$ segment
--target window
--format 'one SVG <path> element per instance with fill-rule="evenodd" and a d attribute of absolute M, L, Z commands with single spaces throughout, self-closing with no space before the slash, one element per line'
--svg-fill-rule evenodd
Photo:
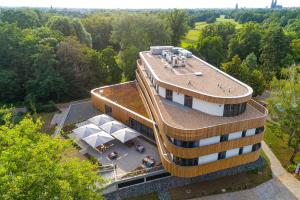
<path fill-rule="evenodd" d="M 108 116 L 112 116 L 112 108 L 110 106 L 106 105 L 105 106 L 105 114 L 110 115 Z"/>
<path fill-rule="evenodd" d="M 172 141 L 170 137 L 169 137 L 170 139 L 169 139 L 174 145 L 185 148 L 190 148 L 199 147 L 199 141 L 184 141 L 176 139 L 173 139 L 173 143 Z"/>
<path fill-rule="evenodd" d="M 173 161 L 176 165 L 185 166 L 194 166 L 198 165 L 198 158 L 187 159 L 174 156 L 173 157 Z"/>
<path fill-rule="evenodd" d="M 159 179 L 166 177 L 171 176 L 171 174 L 167 172 L 165 172 L 160 174 L 159 174 L 147 177 L 146 176 L 146 181 L 149 181 Z"/>
<path fill-rule="evenodd" d="M 242 137 L 245 137 L 246 135 L 246 130 L 243 130 L 242 135 Z"/>
<path fill-rule="evenodd" d="M 264 131 L 264 126 L 261 127 L 257 128 L 256 127 L 255 134 L 258 134 Z"/>
<path fill-rule="evenodd" d="M 220 139 L 220 142 L 227 141 L 228 141 L 228 135 L 222 135 Z"/>
<path fill-rule="evenodd" d="M 222 152 L 221 151 L 218 155 L 218 160 L 221 160 L 226 158 L 226 151 Z"/>
<path fill-rule="evenodd" d="M 244 102 L 246 103 L 238 104 L 225 104 L 224 109 L 223 116 L 226 117 L 230 117 L 238 115 L 244 113 L 246 109 L 246 104 L 248 103 Z"/>
<path fill-rule="evenodd" d="M 192 108 L 193 98 L 191 96 L 185 95 L 184 98 L 184 106 L 186 106 Z"/>
<path fill-rule="evenodd" d="M 243 148 L 242 146 L 239 150 L 239 155 L 243 154 Z"/>
<path fill-rule="evenodd" d="M 261 144 L 259 143 L 255 144 L 252 146 L 252 152 L 257 151 L 259 148 L 260 150 Z"/>
<path fill-rule="evenodd" d="M 166 89 L 166 99 L 170 100 L 171 102 L 173 99 L 173 91 L 168 89 Z"/>
<path fill-rule="evenodd" d="M 146 137 L 154 141 L 155 141 L 155 139 L 154 135 L 153 130 L 152 128 L 148 127 L 141 123 L 136 120 L 135 120 L 131 118 L 129 118 L 129 126 L 137 131 Z"/>

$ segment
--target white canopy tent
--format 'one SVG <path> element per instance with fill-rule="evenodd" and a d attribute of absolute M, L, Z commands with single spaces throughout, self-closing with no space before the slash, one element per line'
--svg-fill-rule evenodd
<path fill-rule="evenodd" d="M 111 134 L 121 129 L 123 129 L 127 127 L 123 124 L 119 122 L 115 121 L 110 121 L 112 122 L 108 122 L 100 126 L 100 128 L 104 130 L 106 132 L 110 134 Z"/>
<path fill-rule="evenodd" d="M 103 131 L 96 133 L 85 138 L 82 139 L 92 147 L 95 148 L 99 146 L 115 139 L 116 138 L 114 138 L 110 135 L 107 133 Z"/>
<path fill-rule="evenodd" d="M 93 117 L 89 119 L 88 118 L 88 122 L 95 124 L 96 126 L 100 126 L 108 122 L 115 121 L 113 118 L 105 114 L 100 114 L 102 115 L 98 115 Z"/>
<path fill-rule="evenodd" d="M 124 128 L 112 133 L 111 135 L 120 141 L 120 142 L 125 143 L 128 141 L 129 141 L 139 136 L 141 134 L 136 131 L 130 128 Z"/>
<path fill-rule="evenodd" d="M 88 124 L 83 126 L 82 126 L 73 130 L 73 131 L 77 137 L 81 138 L 81 139 L 89 136 L 99 132 L 102 130 L 95 125 L 93 124 Z"/>

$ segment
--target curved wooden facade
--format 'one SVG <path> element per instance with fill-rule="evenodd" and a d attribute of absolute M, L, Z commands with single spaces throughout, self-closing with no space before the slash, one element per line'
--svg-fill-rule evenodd
<path fill-rule="evenodd" d="M 245 102 L 245 101 L 261 114 L 257 117 L 252 117 L 241 120 L 233 120 L 226 123 L 222 123 L 211 126 L 203 126 L 196 128 L 185 127 L 181 128 L 169 123 L 165 118 L 160 109 L 160 100 L 150 81 L 147 77 L 139 60 L 136 72 L 136 85 L 145 108 L 150 118 L 145 117 L 101 95 L 96 89 L 91 91 L 92 102 L 94 106 L 98 108 L 101 112 L 105 112 L 105 105 L 112 107 L 112 116 L 117 119 L 128 125 L 130 118 L 134 119 L 143 124 L 153 129 L 154 135 L 162 163 L 165 169 L 175 176 L 184 177 L 193 177 L 244 164 L 252 162 L 259 158 L 259 150 L 243 154 L 228 158 L 194 166 L 183 166 L 175 164 L 172 160 L 172 156 L 187 159 L 200 158 L 198 157 L 226 151 L 260 143 L 263 137 L 264 132 L 254 135 L 209 145 L 191 148 L 185 148 L 177 146 L 170 142 L 167 136 L 184 141 L 192 141 L 229 134 L 239 131 L 256 128 L 264 126 L 268 113 L 265 108 L 253 100 L 251 100 L 251 94 L 240 98 L 218 98 L 190 91 L 170 85 L 164 82 L 158 83 L 165 88 L 196 97 L 203 100 L 215 103 L 231 104 Z"/>
<path fill-rule="evenodd" d="M 237 148 L 258 143 L 260 143 L 263 137 L 263 132 L 259 134 L 234 140 L 227 141 L 220 143 L 204 146 L 192 148 L 184 148 L 176 146 L 169 141 L 166 135 L 179 139 L 186 140 L 184 141 L 206 138 L 214 136 L 223 135 L 237 131 L 264 126 L 265 121 L 268 113 L 266 109 L 253 100 L 248 101 L 248 103 L 262 113 L 260 117 L 252 119 L 243 120 L 210 127 L 205 127 L 193 130 L 189 129 L 181 129 L 171 126 L 165 121 L 161 112 L 160 112 L 157 100 L 154 94 L 155 90 L 150 86 L 151 84 L 144 75 L 141 69 L 138 66 L 136 73 L 136 79 L 141 92 L 141 95 L 145 97 L 147 103 L 146 107 L 149 107 L 150 112 L 149 115 L 153 117 L 153 119 L 156 123 L 154 129 L 156 140 L 161 158 L 162 163 L 166 170 L 170 172 L 173 175 L 181 177 L 190 177 L 197 176 L 224 169 L 252 162 L 259 158 L 259 150 L 229 158 L 205 164 L 194 166 L 181 166 L 174 164 L 170 157 L 170 154 L 183 158 L 193 158 Z"/>

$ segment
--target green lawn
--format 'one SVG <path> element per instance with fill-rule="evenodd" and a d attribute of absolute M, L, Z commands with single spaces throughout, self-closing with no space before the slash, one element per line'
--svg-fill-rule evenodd
<path fill-rule="evenodd" d="M 182 41 L 181 43 L 181 47 L 185 48 L 190 45 L 195 45 L 197 41 L 199 38 L 200 32 L 202 28 L 206 25 L 208 24 L 205 22 L 198 22 L 196 23 L 195 24 L 195 28 L 188 31 L 188 32 L 185 37 Z"/>
<path fill-rule="evenodd" d="M 186 48 L 189 46 L 195 46 L 195 45 L 199 38 L 200 33 L 202 28 L 208 24 L 205 22 L 196 22 L 195 24 L 195 28 L 192 29 L 188 31 L 188 32 L 184 38 L 181 42 L 181 47 Z M 217 18 L 215 23 L 221 23 L 230 22 L 236 25 L 236 29 L 239 29 L 242 25 L 237 22 L 233 19 L 227 19 L 220 17 L 221 18 Z"/>
<path fill-rule="evenodd" d="M 283 134 L 283 136 L 282 137 L 275 134 L 267 124 L 267 126 L 264 137 L 264 140 L 268 145 L 271 149 L 275 155 L 279 160 L 283 166 L 284 168 L 288 168 L 288 167 L 290 164 L 289 159 L 292 154 L 293 149 L 288 147 L 287 142 L 288 140 L 287 135 Z M 300 163 L 300 153 L 298 153 L 295 160 L 297 164 L 299 161 Z"/>
<path fill-rule="evenodd" d="M 221 17 L 216 19 L 216 23 L 224 23 L 229 22 L 233 23 L 236 27 L 236 29 L 238 29 L 242 27 L 242 25 L 233 19 L 226 19 Z"/>

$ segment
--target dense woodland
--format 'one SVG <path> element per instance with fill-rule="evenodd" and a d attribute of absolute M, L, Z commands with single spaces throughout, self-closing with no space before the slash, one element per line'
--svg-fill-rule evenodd
<path fill-rule="evenodd" d="M 150 45 L 181 45 L 181 40 L 196 23 L 202 21 L 206 23 L 199 34 L 197 42 L 190 44 L 187 48 L 203 59 L 247 83 L 254 88 L 254 95 L 261 94 L 275 75 L 279 79 L 281 68 L 288 67 L 300 61 L 300 9 L 282 9 L 278 10 L 264 9 L 206 10 L 121 10 L 117 11 L 97 10 L 62 10 L 48 9 L 44 10 L 32 9 L 1 9 L 0 14 L 0 102 L 4 104 L 11 103 L 25 105 L 34 111 L 50 110 L 53 103 L 88 97 L 90 89 L 99 86 L 134 79 L 134 72 L 139 51 L 148 49 Z M 234 23 L 230 22 L 216 23 L 216 19 L 222 15 L 227 19 L 235 19 Z"/>
<path fill-rule="evenodd" d="M 188 32 L 201 25 L 194 42 L 185 43 L 184 46 L 203 59 L 252 86 L 254 90 L 254 95 L 259 95 L 266 89 L 271 89 L 271 96 L 268 107 L 271 112 L 272 121 L 267 124 L 267 130 L 271 130 L 266 136 L 271 148 L 279 151 L 279 155 L 288 150 L 289 163 L 294 169 L 300 160 L 299 150 L 300 146 L 300 67 L 296 67 L 300 61 L 300 9 L 270 9 L 200 10 L 68 10 L 43 9 L 0 9 L 0 104 L 13 104 L 17 106 L 27 106 L 32 112 L 50 111 L 55 108 L 54 103 L 89 97 L 92 88 L 134 79 L 134 74 L 139 51 L 146 50 L 152 45 L 169 45 L 182 46 Z M 75 148 L 67 138 L 61 139 L 60 136 L 52 138 L 43 132 L 40 119 L 27 115 L 19 117 L 10 109 L 3 107 L 0 112 L 0 199 L 64 199 L 69 200 L 102 199 L 101 190 L 105 180 L 97 174 L 99 166 L 87 161 L 68 155 L 67 151 Z M 277 140 L 269 139 L 274 132 Z"/>

